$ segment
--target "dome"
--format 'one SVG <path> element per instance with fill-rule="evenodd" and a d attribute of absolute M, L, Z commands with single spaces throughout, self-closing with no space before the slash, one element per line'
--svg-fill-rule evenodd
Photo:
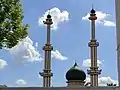
<path fill-rule="evenodd" d="M 69 70 L 67 71 L 66 75 L 66 79 L 69 80 L 79 80 L 84 81 L 86 79 L 86 75 L 84 71 L 79 69 L 78 65 L 77 64 L 76 62 L 73 67 Z"/>
<path fill-rule="evenodd" d="M 89 12 L 94 13 L 95 13 L 95 10 L 93 9 Z"/>
<path fill-rule="evenodd" d="M 48 13 L 47 18 L 51 18 L 51 15 L 49 14 Z"/>

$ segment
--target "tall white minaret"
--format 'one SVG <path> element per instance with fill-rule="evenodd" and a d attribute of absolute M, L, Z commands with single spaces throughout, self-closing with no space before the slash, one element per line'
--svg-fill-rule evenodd
<path fill-rule="evenodd" d="M 118 75 L 118 79 L 119 83 L 118 81 L 120 87 L 120 0 L 115 0 L 116 4 L 115 2 L 116 10 L 116 29 L 117 43 L 117 61 Z"/>
<path fill-rule="evenodd" d="M 88 70 L 88 75 L 89 73 L 90 77 L 91 86 L 96 87 L 98 86 L 98 75 L 101 74 L 101 70 L 97 69 L 99 68 L 97 65 L 97 47 L 99 46 L 99 42 L 97 40 L 95 36 L 95 20 L 97 20 L 96 13 L 95 15 L 95 11 L 93 8 L 90 13 L 89 21 L 90 19 L 91 21 L 91 39 L 89 43 L 88 44 L 88 45 L 90 48 L 91 64 L 90 70 Z"/>
<path fill-rule="evenodd" d="M 47 38 L 45 46 L 43 48 L 44 52 L 45 50 L 44 64 L 44 68 L 43 72 L 40 72 L 40 74 L 43 78 L 43 87 L 47 87 L 45 88 L 51 87 L 51 78 L 53 75 L 53 73 L 51 71 L 51 52 L 53 49 L 53 48 L 50 42 L 50 28 L 53 23 L 51 17 L 50 13 L 49 15 L 48 13 L 46 21 L 43 21 L 43 23 L 47 25 Z"/>

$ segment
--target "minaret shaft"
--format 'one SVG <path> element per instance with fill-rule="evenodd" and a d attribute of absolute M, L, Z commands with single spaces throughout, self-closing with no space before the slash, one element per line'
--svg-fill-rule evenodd
<path fill-rule="evenodd" d="M 51 50 L 46 50 L 45 51 L 45 61 L 44 65 L 45 63 L 44 68 L 49 70 L 50 68 L 51 70 Z M 47 28 L 47 35 L 46 46 L 48 46 L 47 48 L 49 49 L 49 45 L 50 47 L 51 46 L 50 41 L 50 25 L 48 23 Z M 44 50 L 44 49 L 43 48 L 43 50 Z"/>
<path fill-rule="evenodd" d="M 47 39 L 46 43 L 49 44 L 50 44 L 50 25 L 47 25 Z"/>
<path fill-rule="evenodd" d="M 45 63 L 44 68 L 47 69 L 51 69 L 51 58 L 50 60 L 51 56 L 51 52 L 49 51 L 45 51 L 45 61 L 44 65 Z"/>
<path fill-rule="evenodd" d="M 91 75 L 90 78 L 91 78 L 91 82 L 92 86 L 98 86 L 98 75 Z"/>
<path fill-rule="evenodd" d="M 90 66 L 91 72 L 90 76 L 91 78 L 91 82 L 92 86 L 98 86 L 98 75 L 97 71 L 98 73 L 97 60 L 97 47 L 91 47 L 91 68 Z"/>
<path fill-rule="evenodd" d="M 97 48 L 95 47 L 91 47 L 91 67 L 95 67 L 93 66 L 97 67 Z"/>
<path fill-rule="evenodd" d="M 92 38 L 90 39 L 95 39 L 95 21 L 93 20 L 92 19 L 91 24 L 92 36 L 91 35 Z"/>
<path fill-rule="evenodd" d="M 53 75 L 53 73 L 51 73 L 51 52 L 53 49 L 53 48 L 50 43 L 50 25 L 53 23 L 50 15 L 48 15 L 46 21 L 43 21 L 43 23 L 47 25 L 47 38 L 45 46 L 44 45 L 43 49 L 45 52 L 44 65 L 44 69 L 42 73 L 39 74 L 42 76 L 43 76 L 43 87 L 51 87 L 51 78 Z"/>

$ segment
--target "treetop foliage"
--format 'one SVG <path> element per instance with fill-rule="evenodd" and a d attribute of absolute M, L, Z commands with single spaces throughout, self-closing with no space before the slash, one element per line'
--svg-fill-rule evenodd
<path fill-rule="evenodd" d="M 20 0 L 0 0 L 0 49 L 2 49 L 4 47 L 11 48 L 15 46 L 18 42 L 26 37 L 28 33 L 27 31 L 28 29 L 28 24 L 24 25 L 22 23 L 24 17 L 23 14 L 22 10 L 22 6 L 20 2 Z"/>

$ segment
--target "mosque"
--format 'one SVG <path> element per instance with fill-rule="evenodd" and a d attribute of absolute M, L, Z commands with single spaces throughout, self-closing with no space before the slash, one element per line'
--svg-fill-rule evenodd
<path fill-rule="evenodd" d="M 89 45 L 91 52 L 90 50 L 91 54 L 91 65 L 90 70 L 87 70 L 89 75 L 90 75 L 91 82 L 88 84 L 89 83 L 85 84 L 86 75 L 84 71 L 79 69 L 79 68 L 76 62 L 75 63 L 73 67 L 69 70 L 67 71 L 66 76 L 68 87 L 75 87 L 86 86 L 90 84 L 90 86 L 96 86 L 94 87 L 98 86 L 98 76 L 101 72 L 102 71 L 97 69 L 99 68 L 97 65 L 97 48 L 99 45 L 99 41 L 98 43 L 95 37 L 95 21 L 97 18 L 95 12 L 95 11 L 93 8 L 90 12 L 90 15 L 89 20 L 91 20 L 91 39 L 89 43 L 88 42 L 88 47 Z M 40 72 L 40 74 L 43 78 L 43 87 L 51 87 L 51 78 L 53 75 L 53 73 L 51 71 L 51 50 L 53 50 L 53 48 L 51 44 L 50 43 L 50 26 L 53 24 L 52 19 L 51 17 L 53 17 L 49 14 L 48 13 L 46 21 L 43 21 L 43 23 L 47 25 L 47 38 L 45 46 L 44 45 L 43 49 L 45 52 L 44 67 L 44 68 L 43 72 Z"/>
<path fill-rule="evenodd" d="M 110 84 L 106 86 L 98 86 L 98 75 L 101 74 L 101 71 L 97 65 L 97 48 L 99 45 L 99 43 L 95 37 L 95 20 L 97 20 L 96 13 L 94 9 L 92 8 L 91 12 L 90 10 L 90 15 L 89 20 L 91 20 L 91 39 L 88 45 L 90 48 L 91 61 L 91 65 L 89 70 L 87 70 L 87 74 L 91 75 L 90 76 L 90 82 L 88 83 L 85 82 L 86 77 L 86 73 L 82 70 L 81 70 L 77 64 L 77 62 L 75 62 L 73 66 L 69 69 L 68 70 L 66 73 L 67 86 L 65 87 L 51 87 L 51 78 L 53 75 L 51 68 L 51 52 L 53 49 L 53 48 L 50 42 L 50 28 L 53 23 L 51 17 L 52 17 L 49 13 L 46 18 L 46 19 L 47 20 L 42 22 L 47 25 L 47 38 L 46 43 L 43 48 L 44 52 L 45 50 L 44 67 L 43 72 L 38 73 L 43 77 L 43 87 L 8 87 L 4 85 L 3 87 L 1 84 L 0 89 L 3 90 L 120 90 L 120 46 L 120 34 L 119 36 L 120 30 L 120 24 L 119 26 L 120 20 L 120 0 L 116 0 L 116 18 L 117 42 L 117 55 L 118 61 L 117 59 L 118 67 L 118 81 L 119 85 L 117 86 L 113 84 Z"/>

